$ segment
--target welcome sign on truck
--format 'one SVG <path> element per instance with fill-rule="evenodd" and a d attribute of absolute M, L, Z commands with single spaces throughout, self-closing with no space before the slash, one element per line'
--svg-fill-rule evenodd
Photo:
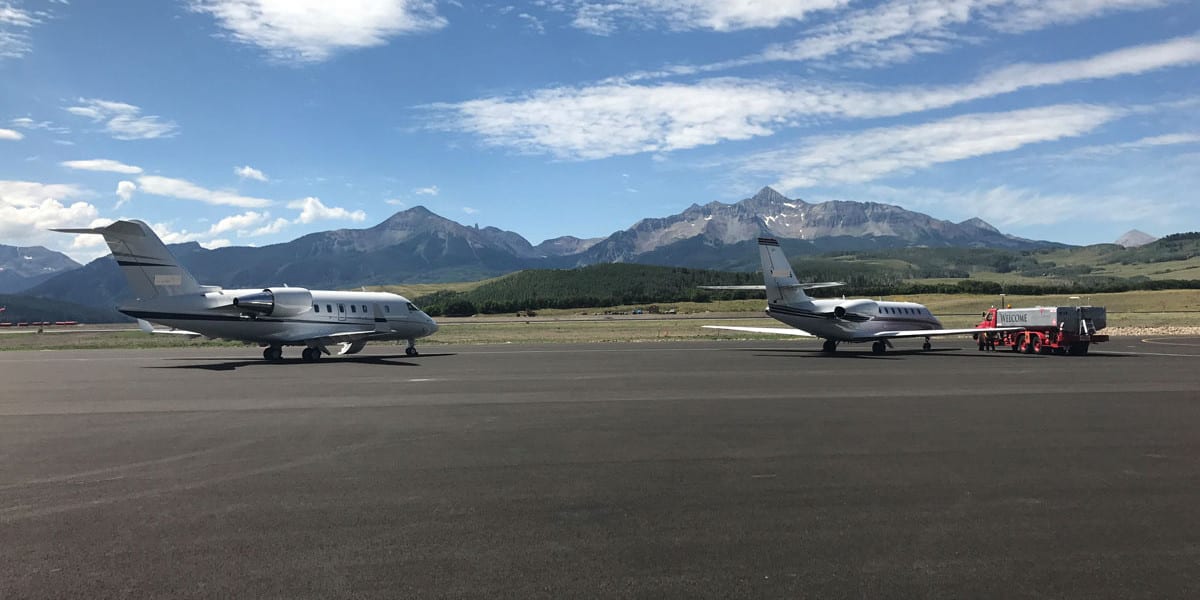
<path fill-rule="evenodd" d="M 1021 327 L 1021 330 L 980 333 L 975 336 L 979 343 L 979 349 L 984 350 L 998 346 L 1009 346 L 1011 350 L 1028 353 L 1086 355 L 1091 343 L 1108 341 L 1109 336 L 1095 333 L 1107 327 L 1106 311 L 1104 307 L 1083 306 L 1079 307 L 1047 307 L 991 309 L 984 313 L 984 320 L 978 324 L 978 328 Z"/>

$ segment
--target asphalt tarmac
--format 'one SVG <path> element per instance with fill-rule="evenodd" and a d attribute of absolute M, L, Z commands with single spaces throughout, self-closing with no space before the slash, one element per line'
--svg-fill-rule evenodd
<path fill-rule="evenodd" d="M 777 597 L 782 598 L 1200 598 L 1200 338 L 1116 339 L 1083 358 L 978 352 L 970 341 L 935 340 L 935 351 L 922 353 L 916 340 L 878 357 L 863 345 L 829 358 L 810 341 L 528 346 L 422 346 L 423 356 L 409 359 L 398 346 L 369 347 L 363 354 L 309 363 L 264 364 L 255 348 L 112 351 L 0 352 L 0 598 L 339 598 Z"/>

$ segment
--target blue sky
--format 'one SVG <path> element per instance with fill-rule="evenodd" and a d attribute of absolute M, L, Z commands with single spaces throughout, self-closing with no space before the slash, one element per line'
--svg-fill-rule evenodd
<path fill-rule="evenodd" d="M 372 226 L 399 210 L 421 205 L 456 221 L 515 230 L 535 243 L 560 235 L 602 237 L 644 218 L 671 215 L 694 203 L 738 201 L 766 185 L 811 202 L 839 199 L 887 202 L 955 221 L 980 216 L 1009 234 L 1081 244 L 1111 241 L 1132 227 L 1157 235 L 1200 228 L 1200 7 L 1192 0 L 546 0 L 511 2 L 392 0 L 178 0 L 147 2 L 0 0 L 0 244 L 50 246 L 85 261 L 106 252 L 96 237 L 45 233 L 45 229 L 136 217 L 153 224 L 168 241 L 197 241 L 207 246 L 271 244 L 323 229 Z"/>

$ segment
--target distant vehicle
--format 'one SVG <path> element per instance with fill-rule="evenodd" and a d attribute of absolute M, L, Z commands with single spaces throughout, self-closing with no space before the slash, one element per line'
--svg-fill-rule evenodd
<path fill-rule="evenodd" d="M 985 331 L 976 335 L 980 350 L 1007 345 L 1012 351 L 1033 354 L 1055 354 L 1086 355 L 1091 344 L 1109 341 L 1109 335 L 1096 333 L 1107 326 L 1105 307 L 1083 306 L 988 309 L 979 325 Z"/>
<path fill-rule="evenodd" d="M 407 340 L 406 354 L 416 356 L 415 340 L 432 334 L 438 330 L 436 322 L 403 296 L 389 293 L 310 290 L 298 287 L 276 286 L 264 288 L 225 290 L 217 286 L 200 285 L 178 262 L 149 226 L 139 220 L 115 221 L 106 227 L 82 229 L 53 229 L 61 233 L 102 234 L 136 298 L 132 304 L 118 307 L 119 311 L 137 319 L 142 330 L 147 332 L 237 340 L 264 345 L 263 358 L 272 361 L 281 361 L 283 346 L 303 346 L 302 358 L 307 361 L 318 361 L 322 354 L 331 354 L 327 346 L 340 345 L 339 354 L 356 354 L 370 341 Z M 151 322 L 174 328 L 169 330 L 153 329 Z"/>
<path fill-rule="evenodd" d="M 800 283 L 795 277 L 791 267 L 777 240 L 770 238 L 757 238 L 765 286 L 700 286 L 712 290 L 765 290 L 768 300 L 767 315 L 792 327 L 784 328 L 719 326 L 703 326 L 707 328 L 750 332 L 824 338 L 823 351 L 834 354 L 839 343 L 871 343 L 873 353 L 882 354 L 891 346 L 891 339 L 924 337 L 923 350 L 931 350 L 930 338 L 936 336 L 975 334 L 986 330 L 979 328 L 945 329 L 937 318 L 922 304 L 907 302 L 879 301 L 868 299 L 812 299 L 804 290 L 842 286 L 843 282 Z M 987 328 L 991 332 L 1020 328 Z"/>

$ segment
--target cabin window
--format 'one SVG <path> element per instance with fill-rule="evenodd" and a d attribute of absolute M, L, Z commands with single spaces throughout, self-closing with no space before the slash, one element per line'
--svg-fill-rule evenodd
<path fill-rule="evenodd" d="M 385 312 L 390 313 L 390 305 L 385 304 L 384 306 Z"/>
<path fill-rule="evenodd" d="M 344 304 L 339 304 L 338 306 L 338 310 L 340 313 L 344 313 L 345 312 L 345 308 Z"/>
<path fill-rule="evenodd" d="M 313 311 L 319 313 L 320 311 L 320 309 L 319 304 L 313 304 Z"/>
<path fill-rule="evenodd" d="M 357 313 L 357 307 L 354 305 L 350 305 L 351 312 L 353 313 Z"/>
<path fill-rule="evenodd" d="M 333 312 L 332 307 L 330 304 L 327 304 L 326 307 L 326 311 L 330 313 L 332 313 Z"/>
<path fill-rule="evenodd" d="M 364 314 L 369 312 L 368 309 L 367 305 L 362 305 L 361 307 Z"/>

